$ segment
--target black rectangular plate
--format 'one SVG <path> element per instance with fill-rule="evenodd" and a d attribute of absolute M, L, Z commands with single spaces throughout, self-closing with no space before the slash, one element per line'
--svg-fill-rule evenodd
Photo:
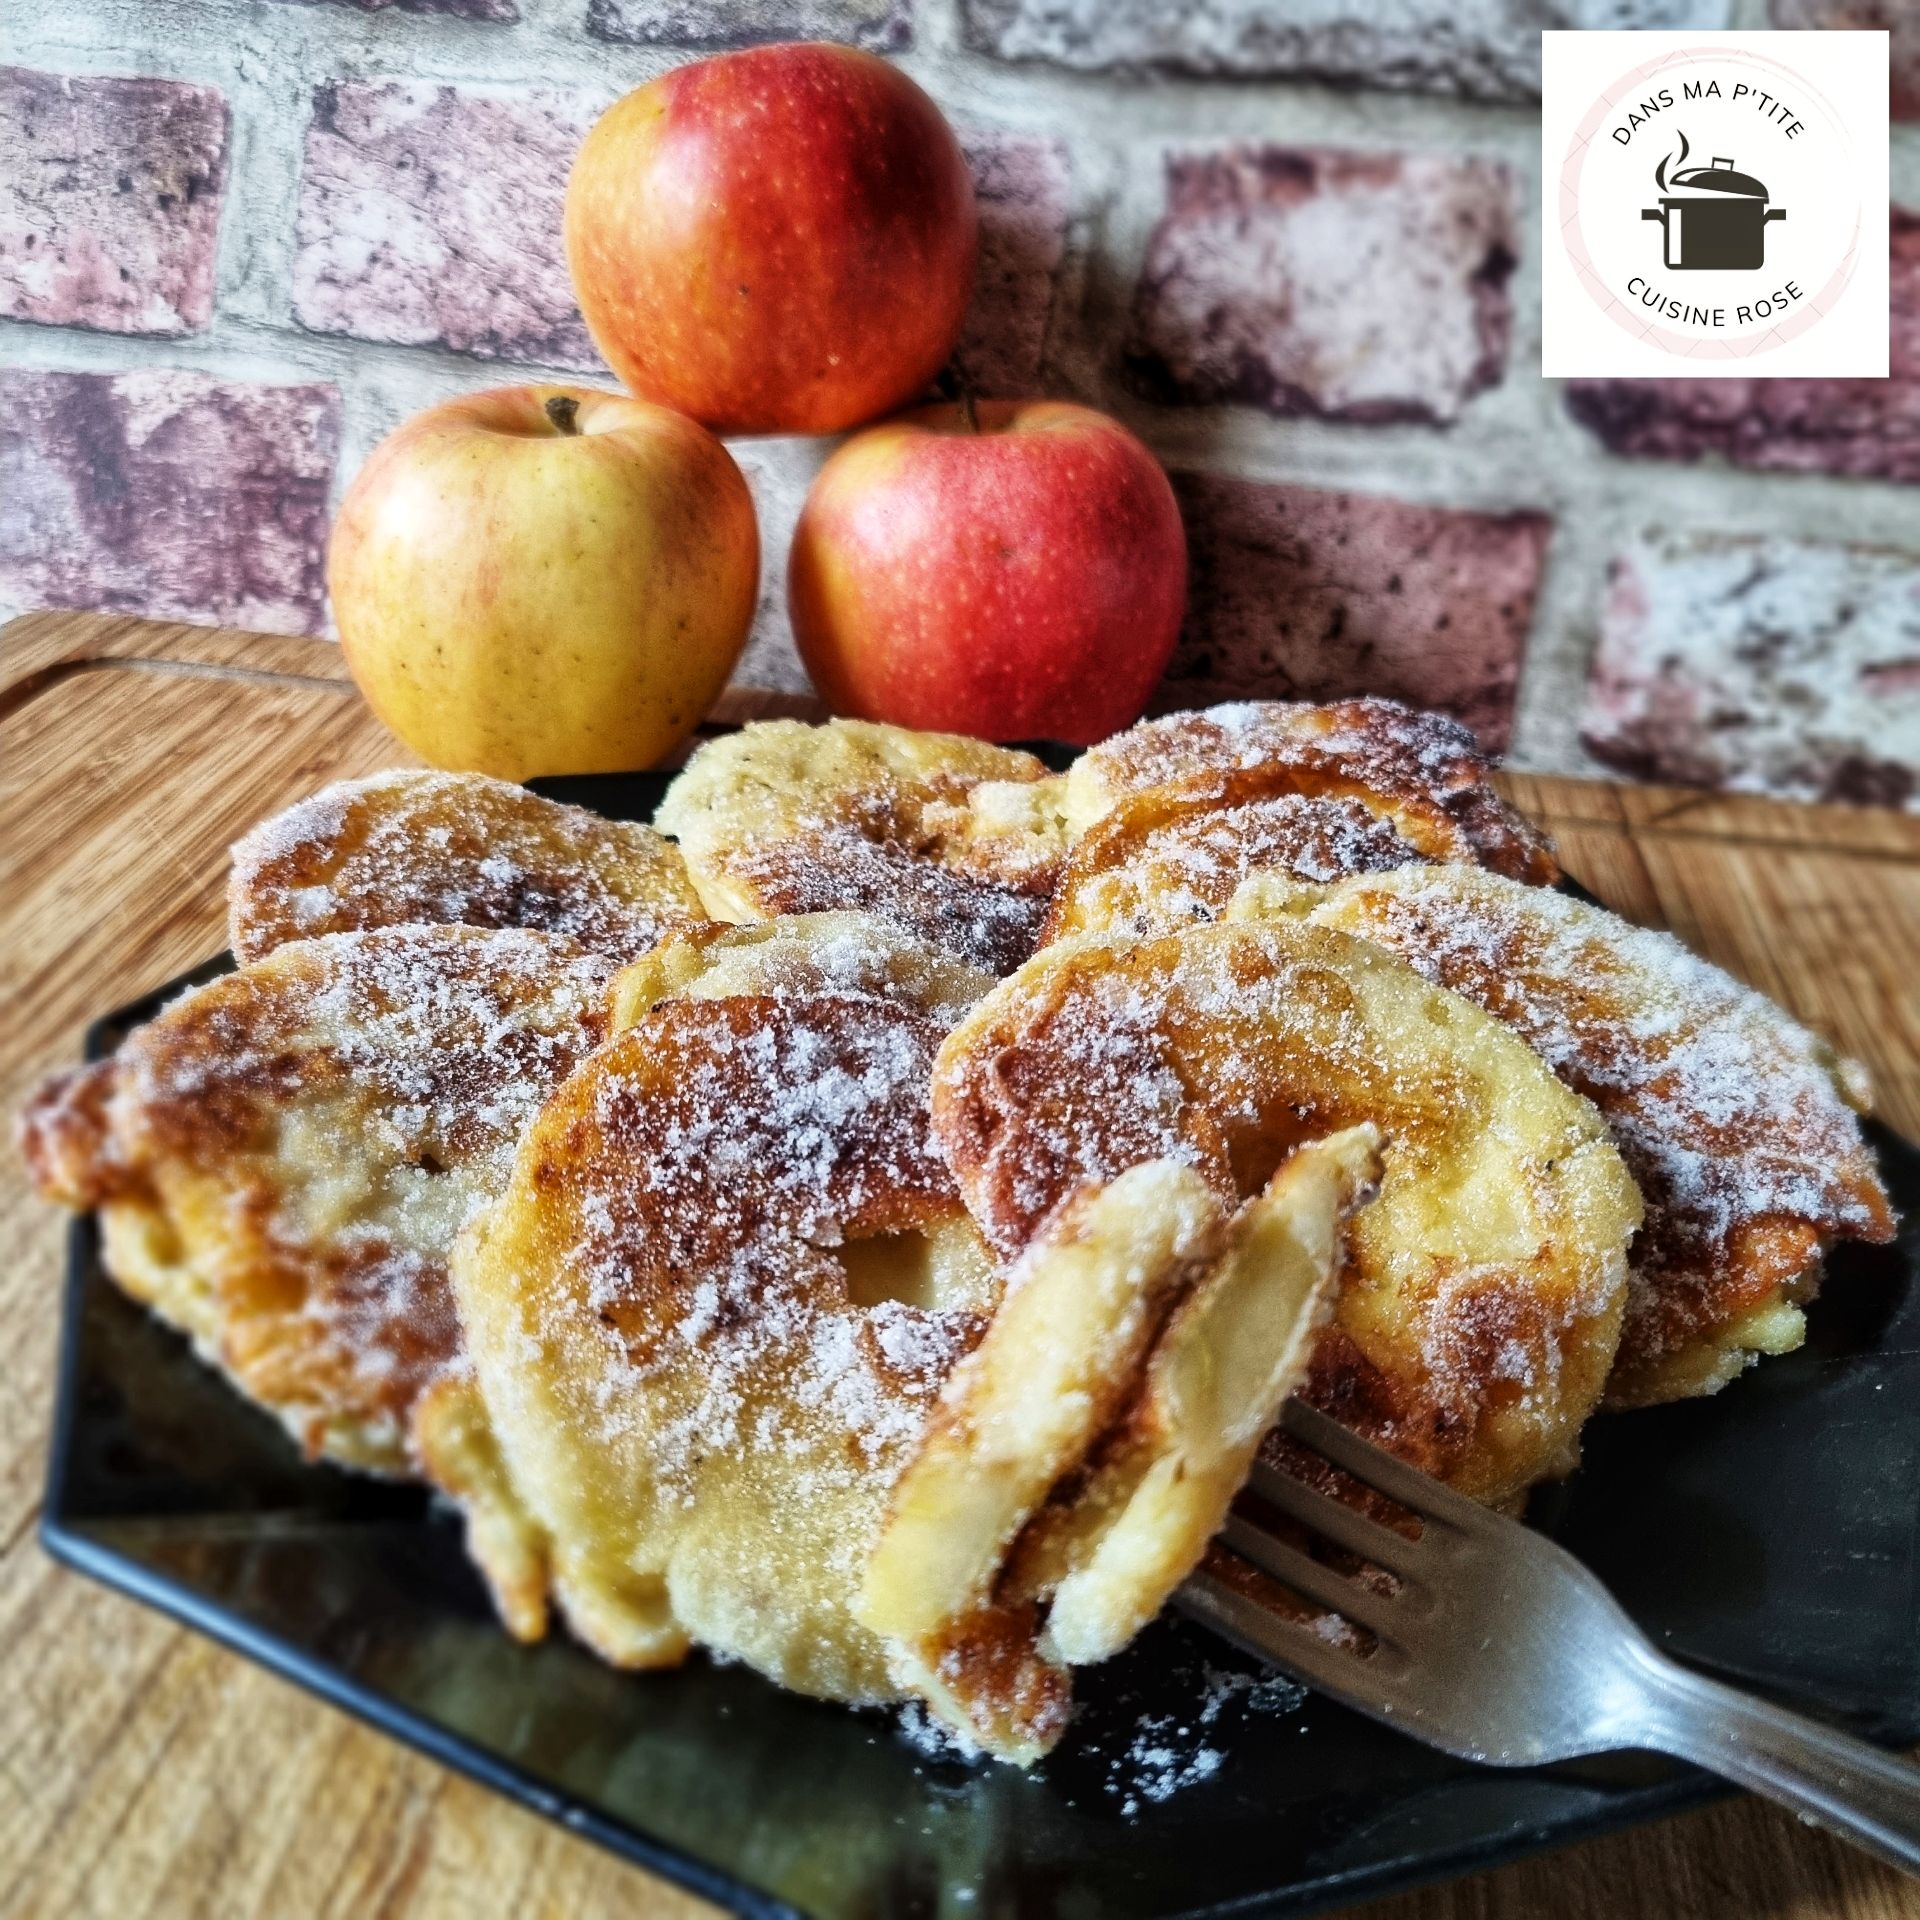
<path fill-rule="evenodd" d="M 301 1461 L 277 1425 L 239 1399 L 105 1278 L 91 1219 L 74 1226 L 43 1540 L 56 1557 L 170 1614 L 437 1758 L 739 1913 L 840 1919 L 1017 1915 L 1025 1920 L 1304 1913 L 1493 1864 L 1698 1803 L 1719 1790 L 1705 1775 L 1639 1754 L 1515 1773 L 1458 1764 L 1317 1697 L 1277 1714 L 1233 1700 L 1201 1737 L 1225 1755 L 1212 1777 L 1128 1814 L 1125 1751 L 1144 1715 L 1193 1726 L 1209 1670 L 1245 1668 L 1193 1626 L 1163 1618 L 1121 1659 L 1081 1677 L 1082 1714 L 1059 1753 L 1029 1774 L 923 1756 L 885 1719 L 783 1694 L 744 1669 L 694 1660 L 679 1672 L 635 1676 L 608 1670 L 563 1635 L 524 1649 L 498 1631 L 451 1516 L 422 1494 Z M 1800 1352 L 1767 1362 L 1714 1399 L 1595 1421 L 1578 1475 L 1537 1498 L 1532 1516 L 1596 1569 L 1657 1641 L 1684 1658 L 1890 1743 L 1920 1740 L 1920 1151 L 1878 1127 L 1872 1136 L 1906 1230 L 1895 1247 L 1839 1251 Z M 663 776 L 542 784 L 612 815 L 650 817 Z M 187 982 L 181 981 L 98 1023 L 88 1040 L 97 1058 Z"/>

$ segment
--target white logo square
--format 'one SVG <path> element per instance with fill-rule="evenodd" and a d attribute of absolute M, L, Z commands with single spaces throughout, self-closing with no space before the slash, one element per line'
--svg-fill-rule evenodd
<path fill-rule="evenodd" d="M 1543 373 L 1558 377 L 1886 377 L 1889 345 L 1889 35 L 1870 31 L 1549 31 L 1542 34 Z"/>

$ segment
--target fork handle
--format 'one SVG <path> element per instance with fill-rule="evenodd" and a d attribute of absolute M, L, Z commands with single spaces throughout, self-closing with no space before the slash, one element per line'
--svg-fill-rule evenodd
<path fill-rule="evenodd" d="M 1920 1874 L 1920 1766 L 1857 1738 L 1690 1671 L 1658 1655 L 1651 1656 L 1645 1676 L 1651 1713 L 1635 1741 L 1687 1760 L 1788 1807 L 1907 1874 Z"/>

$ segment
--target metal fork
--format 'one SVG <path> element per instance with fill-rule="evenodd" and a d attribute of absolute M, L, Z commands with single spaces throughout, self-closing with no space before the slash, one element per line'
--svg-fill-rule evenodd
<path fill-rule="evenodd" d="M 1419 1537 L 1411 1539 L 1271 1466 L 1259 1465 L 1247 1486 L 1256 1497 L 1322 1539 L 1395 1576 L 1392 1592 L 1348 1577 L 1234 1512 L 1217 1543 L 1310 1602 L 1365 1630 L 1374 1647 L 1271 1611 L 1204 1568 L 1188 1578 L 1177 1599 L 1184 1612 L 1351 1707 L 1459 1757 L 1492 1765 L 1525 1766 L 1628 1747 L 1673 1754 L 1785 1805 L 1905 1872 L 1920 1873 L 1920 1766 L 1677 1665 L 1656 1650 L 1587 1569 L 1551 1540 L 1458 1494 L 1294 1399 L 1279 1422 L 1286 1434 L 1419 1519 Z"/>

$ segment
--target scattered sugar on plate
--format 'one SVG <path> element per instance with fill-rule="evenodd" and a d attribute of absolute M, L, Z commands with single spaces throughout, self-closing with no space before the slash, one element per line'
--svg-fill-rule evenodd
<path fill-rule="evenodd" d="M 1230 1758 L 1230 1746 L 1222 1744 L 1221 1722 L 1234 1707 L 1236 1727 L 1252 1716 L 1275 1717 L 1296 1710 L 1306 1697 L 1305 1688 L 1278 1675 L 1210 1668 L 1202 1669 L 1197 1703 L 1189 1713 L 1147 1713 L 1136 1720 L 1128 1744 L 1108 1758 L 1103 1786 L 1109 1797 L 1119 1800 L 1122 1816 L 1130 1819 L 1219 1774 Z"/>
<path fill-rule="evenodd" d="M 1276 1673 L 1221 1668 L 1174 1653 L 1171 1669 L 1175 1690 L 1189 1694 L 1190 1704 L 1182 1710 L 1157 1709 L 1126 1716 L 1131 1688 L 1084 1700 L 1057 1759 L 1072 1769 L 1091 1765 L 1098 1772 L 1101 1791 L 1128 1821 L 1219 1775 L 1231 1765 L 1235 1737 L 1253 1720 L 1277 1718 L 1295 1712 L 1306 1698 L 1306 1688 Z M 896 1717 L 897 1736 L 921 1760 L 947 1765 L 994 1765 L 965 1734 L 945 1725 L 918 1699 L 901 1706 Z M 1164 1650 L 1153 1668 L 1155 1697 L 1164 1702 L 1169 1669 Z"/>

